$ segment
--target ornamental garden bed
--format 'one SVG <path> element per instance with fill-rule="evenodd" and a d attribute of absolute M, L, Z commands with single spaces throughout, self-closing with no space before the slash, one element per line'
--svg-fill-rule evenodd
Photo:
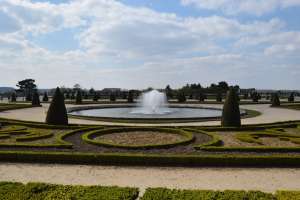
<path fill-rule="evenodd" d="M 69 185 L 63 185 L 43 183 L 30 183 L 24 184 L 16 182 L 0 182 L 0 195 L 1 199 L 10 200 L 35 200 L 39 199 L 50 200 L 88 200 L 138 200 L 139 192 L 138 188 L 107 186 L 91 186 Z M 147 188 L 145 192 L 139 199 L 144 200 L 168 200 L 172 199 L 181 200 L 207 200 L 211 199 L 218 200 L 292 200 L 298 200 L 300 197 L 300 191 L 277 191 L 275 194 L 258 191 L 227 190 L 223 191 L 203 190 L 184 190 L 161 188 Z"/>
<path fill-rule="evenodd" d="M 300 133 L 299 122 L 292 122 L 264 125 L 258 125 L 244 126 L 240 128 L 206 127 L 166 127 L 162 128 L 154 127 L 125 127 L 103 126 L 82 126 L 78 125 L 64 126 L 50 126 L 39 123 L 27 123 L 7 120 L 1 122 L 0 137 L 0 161 L 41 162 L 78 163 L 115 164 L 146 165 L 194 165 L 233 166 L 241 165 L 254 166 L 276 165 L 285 166 L 300 166 Z"/>

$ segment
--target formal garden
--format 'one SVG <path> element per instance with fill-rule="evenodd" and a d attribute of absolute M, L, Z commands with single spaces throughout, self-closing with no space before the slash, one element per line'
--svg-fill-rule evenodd
<path fill-rule="evenodd" d="M 230 87 L 223 101 L 207 101 L 208 104 L 221 104 L 221 108 L 194 107 L 189 105 L 196 103 L 190 102 L 180 106 L 173 106 L 173 104 L 184 102 L 168 100 L 170 107 L 164 107 L 153 102 L 140 107 L 133 113 L 133 117 L 124 112 L 136 107 L 137 104 L 123 105 L 126 101 L 116 105 L 110 101 L 93 103 L 93 101 L 83 100 L 81 92 L 77 92 L 74 102 L 65 100 L 65 96 L 58 87 L 50 99 L 46 93 L 41 101 L 37 92 L 32 93 L 31 101 L 16 101 L 15 97 L 11 97 L 11 102 L 0 104 L 0 111 L 4 113 L 22 110 L 39 109 L 48 104 L 47 114 L 43 122 L 0 118 L 0 161 L 5 162 L 77 164 L 88 164 L 130 166 L 165 166 L 198 167 L 202 166 L 223 167 L 300 167 L 300 120 L 265 123 L 243 124 L 242 119 L 257 117 L 264 114 L 256 110 L 240 109 L 239 104 L 251 104 L 255 105 L 268 104 L 264 102 L 241 102 L 235 89 Z M 138 188 L 90 186 L 79 186 L 57 185 L 42 183 L 31 183 L 25 184 L 14 182 L 0 182 L 0 196 L 6 199 L 127 199 L 135 199 L 139 198 L 144 200 L 167 199 L 273 199 L 285 200 L 290 199 L 299 199 L 299 192 L 293 191 L 278 191 L 272 194 L 256 191 L 234 191 L 230 190 L 222 191 L 200 190 L 173 190 L 165 188 L 148 188 L 141 195 Z M 272 108 L 298 111 L 299 103 L 288 101 L 283 104 L 276 93 L 268 105 Z M 151 91 L 146 94 L 145 99 L 154 99 L 159 102 L 164 100 L 163 92 Z M 75 114 L 97 109 L 104 112 L 109 116 L 81 116 Z M 102 121 L 108 121 L 112 124 L 92 124 L 70 123 L 71 119 Z M 220 125 L 192 125 L 187 122 L 211 121 L 219 121 Z M 173 108 L 176 115 L 168 119 Z M 155 112 L 147 115 L 143 117 L 144 112 Z M 196 117 L 201 112 L 208 114 Z M 186 125 L 176 125 L 177 121 Z M 168 117 L 160 119 L 160 115 Z M 65 106 L 76 105 L 74 108 Z M 131 103 L 137 100 L 131 99 Z M 181 116 L 178 112 L 184 112 Z M 117 122 L 123 122 L 122 126 Z M 108 112 L 112 108 L 112 113 Z M 123 113 L 125 117 L 120 117 Z"/>

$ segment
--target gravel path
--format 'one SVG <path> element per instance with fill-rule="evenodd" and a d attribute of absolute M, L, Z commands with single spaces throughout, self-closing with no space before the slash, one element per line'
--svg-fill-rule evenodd
<path fill-rule="evenodd" d="M 246 124 L 269 123 L 276 122 L 292 120 L 300 120 L 300 111 L 288 109 L 278 108 L 272 108 L 267 104 L 262 104 L 258 105 L 242 105 L 241 108 L 246 109 L 257 110 L 263 114 L 257 117 L 242 119 L 242 123 Z M 31 121 L 44 122 L 49 104 L 43 104 L 43 107 L 38 107 L 32 108 L 22 109 L 0 112 L 0 117 L 12 119 Z M 185 123 L 171 123 L 157 124 L 125 123 L 120 123 L 106 122 L 69 118 L 70 123 L 88 124 L 111 125 L 126 125 L 143 126 L 147 125 L 156 126 L 173 126 L 171 125 L 182 126 L 188 125 L 190 126 L 213 125 L 219 125 L 220 121 L 195 122 Z M 198 104 L 194 106 L 221 108 L 223 105 L 219 105 L 209 104 L 211 105 L 203 104 Z M 67 107 L 72 107 L 77 105 L 67 105 Z M 90 104 L 86 106 L 91 106 Z"/>
<path fill-rule="evenodd" d="M 259 190 L 267 192 L 274 192 L 279 189 L 292 190 L 300 190 L 300 169 L 288 168 L 197 168 L 163 167 L 125 167 L 103 166 L 71 165 L 43 164 L 0 163 L 0 181 L 16 181 L 25 183 L 28 182 L 42 182 L 62 184 L 87 185 L 109 185 L 139 187 L 142 193 L 148 187 L 162 187 L 186 189 L 204 189 L 223 190 L 227 189 L 242 190 Z"/>

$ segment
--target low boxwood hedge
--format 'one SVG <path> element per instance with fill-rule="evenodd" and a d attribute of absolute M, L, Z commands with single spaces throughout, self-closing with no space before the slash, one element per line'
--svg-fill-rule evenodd
<path fill-rule="evenodd" d="M 230 154 L 213 154 L 191 155 L 177 155 L 145 154 L 121 153 L 88 153 L 66 152 L 20 151 L 0 151 L 0 161 L 25 162 L 59 163 L 90 164 L 115 165 L 127 165 L 168 166 L 257 166 L 280 166 L 284 167 L 291 166 L 300 166 L 300 155 L 288 155 L 284 154 L 268 155 L 252 155 Z"/>
<path fill-rule="evenodd" d="M 223 191 L 201 190 L 180 190 L 176 189 L 158 188 L 148 188 L 145 193 L 141 200 L 199 200 L 300 200 L 300 191 L 278 191 L 274 194 L 257 191 L 249 191 L 227 190 Z"/>
<path fill-rule="evenodd" d="M 110 128 L 101 130 L 97 130 L 89 132 L 86 133 L 82 135 L 82 140 L 90 144 L 101 146 L 114 147 L 130 149 L 143 149 L 158 148 L 165 147 L 163 148 L 171 147 L 182 144 L 186 144 L 193 141 L 194 137 L 192 133 L 180 129 L 170 128 L 145 127 L 124 127 L 122 128 Z M 112 143 L 94 139 L 95 137 L 107 134 L 116 133 L 127 132 L 129 131 L 152 131 L 162 133 L 160 134 L 167 133 L 176 134 L 186 137 L 183 140 L 171 143 L 157 144 L 134 145 L 127 145 Z"/>
<path fill-rule="evenodd" d="M 0 199 L 7 200 L 133 200 L 137 199 L 139 193 L 137 188 L 121 187 L 115 187 L 93 186 L 79 186 L 61 185 L 41 183 L 30 183 L 26 184 L 11 182 L 0 182 Z"/>
<path fill-rule="evenodd" d="M 276 200 L 276 196 L 270 193 L 266 193 L 258 191 L 239 191 L 227 190 L 223 191 L 201 190 L 182 190 L 162 188 L 148 188 L 145 193 L 141 200 Z"/>

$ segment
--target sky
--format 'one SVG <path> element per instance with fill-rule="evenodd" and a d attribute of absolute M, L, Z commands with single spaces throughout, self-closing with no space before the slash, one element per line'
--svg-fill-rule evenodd
<path fill-rule="evenodd" d="M 84 88 L 93 87 L 97 89 L 110 87 L 127 88 L 163 88 L 169 83 L 173 89 L 189 83 L 201 83 L 204 87 L 214 82 L 225 81 L 232 85 L 238 84 L 243 88 L 282 89 L 300 89 L 300 0 L 144 0 L 0 0 L 0 86 L 15 86 L 18 81 L 27 78 L 34 78 L 40 88 L 52 88 L 58 86 L 72 87 L 76 82 Z"/>

